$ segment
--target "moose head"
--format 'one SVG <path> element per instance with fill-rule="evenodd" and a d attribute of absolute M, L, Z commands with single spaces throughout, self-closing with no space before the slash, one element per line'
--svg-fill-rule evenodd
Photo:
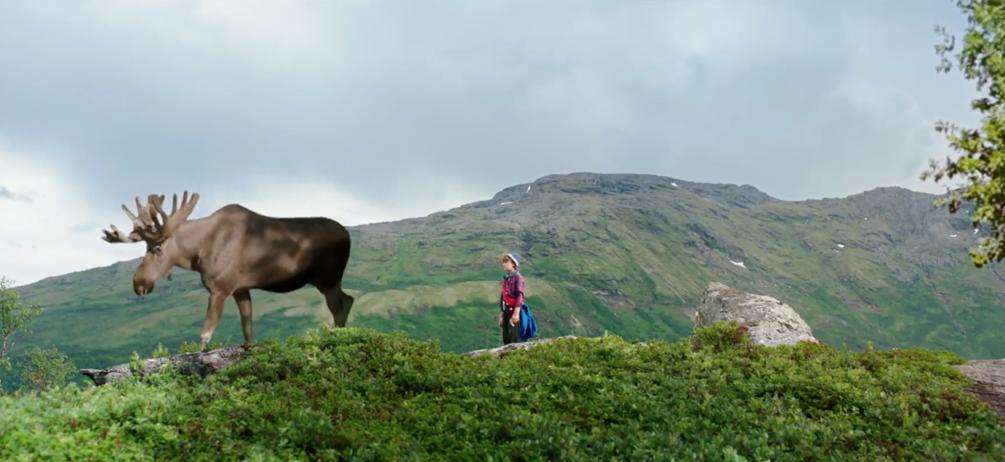
<path fill-rule="evenodd" d="M 147 250 L 140 265 L 134 274 L 133 283 L 135 294 L 143 296 L 153 291 L 156 280 L 170 272 L 175 262 L 175 258 L 179 253 L 179 246 L 174 234 L 192 213 L 199 197 L 197 193 L 190 195 L 185 190 L 179 207 L 177 193 L 172 196 L 172 210 L 170 214 L 166 213 L 163 208 L 165 196 L 152 194 L 148 196 L 147 204 L 143 205 L 137 196 L 135 200 L 137 211 L 135 215 L 126 205 L 122 204 L 122 209 L 133 223 L 133 230 L 127 235 L 112 225 L 104 233 L 103 239 L 110 243 L 130 243 L 144 241 L 147 245 Z"/>

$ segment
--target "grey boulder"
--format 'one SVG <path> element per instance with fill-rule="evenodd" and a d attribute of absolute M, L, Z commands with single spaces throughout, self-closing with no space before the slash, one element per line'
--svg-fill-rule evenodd
<path fill-rule="evenodd" d="M 748 334 L 753 343 L 763 345 L 771 345 L 794 344 L 800 341 L 818 342 L 810 328 L 794 309 L 782 302 L 770 296 L 750 294 L 716 282 L 712 282 L 706 289 L 702 303 L 695 314 L 695 328 L 704 327 L 719 321 L 735 321 L 748 329 Z"/>

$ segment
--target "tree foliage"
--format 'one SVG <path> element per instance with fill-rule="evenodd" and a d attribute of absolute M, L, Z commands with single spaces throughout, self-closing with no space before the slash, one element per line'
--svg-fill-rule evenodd
<path fill-rule="evenodd" d="M 56 386 L 62 387 L 68 384 L 77 370 L 66 354 L 53 347 L 45 348 L 35 347 L 28 351 L 24 364 L 21 368 L 21 375 L 22 389 L 40 391 Z"/>
<path fill-rule="evenodd" d="M 15 345 L 15 336 L 27 333 L 30 321 L 41 313 L 41 309 L 38 305 L 25 302 L 16 291 L 11 288 L 13 282 L 0 276 L 0 368 L 10 368 L 10 361 L 9 357 Z"/>
<path fill-rule="evenodd" d="M 936 131 L 945 135 L 951 147 L 961 155 L 957 159 L 948 158 L 943 162 L 931 161 L 929 169 L 922 174 L 922 179 L 932 178 L 936 181 L 957 179 L 961 182 L 960 187 L 949 190 L 947 197 L 938 202 L 955 214 L 959 209 L 963 200 L 971 201 L 976 205 L 970 217 L 974 228 L 987 228 L 988 235 L 981 238 L 978 246 L 969 252 L 976 267 L 1005 259 L 1005 3 L 1001 0 L 958 0 L 957 4 L 967 17 L 967 27 L 960 44 L 943 26 L 936 29 L 944 40 L 934 48 L 942 60 L 937 70 L 948 73 L 955 65 L 967 79 L 975 82 L 980 95 L 971 101 L 971 106 L 982 116 L 979 128 L 962 128 L 942 120 L 936 126 Z"/>

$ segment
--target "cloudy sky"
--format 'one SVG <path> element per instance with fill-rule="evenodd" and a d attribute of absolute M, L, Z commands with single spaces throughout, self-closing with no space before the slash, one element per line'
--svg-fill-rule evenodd
<path fill-rule="evenodd" d="M 21 283 L 141 255 L 142 245 L 108 245 L 99 239 L 101 226 L 128 223 L 117 206 L 137 194 L 197 190 L 203 195 L 196 217 L 235 201 L 275 216 L 326 215 L 350 225 L 422 215 L 488 197 L 502 188 L 550 174 L 581 171 L 652 173 L 695 181 L 750 184 L 783 200 L 843 196 L 886 184 L 936 192 L 944 188 L 917 180 L 929 158 L 950 154 L 932 127 L 936 120 L 975 121 L 967 106 L 973 87 L 957 74 L 936 74 L 934 24 L 959 32 L 964 19 L 949 0 L 826 1 L 421 1 L 82 0 L 78 1 L 8 0 L 0 3 L 0 274 Z"/>

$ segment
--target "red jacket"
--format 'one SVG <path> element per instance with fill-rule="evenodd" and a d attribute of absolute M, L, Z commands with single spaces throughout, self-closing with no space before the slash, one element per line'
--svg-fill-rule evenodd
<path fill-rule="evenodd" d="M 519 271 L 514 271 L 503 278 L 502 283 L 500 303 L 501 309 L 510 308 L 520 308 L 524 303 L 524 299 L 525 281 Z"/>

